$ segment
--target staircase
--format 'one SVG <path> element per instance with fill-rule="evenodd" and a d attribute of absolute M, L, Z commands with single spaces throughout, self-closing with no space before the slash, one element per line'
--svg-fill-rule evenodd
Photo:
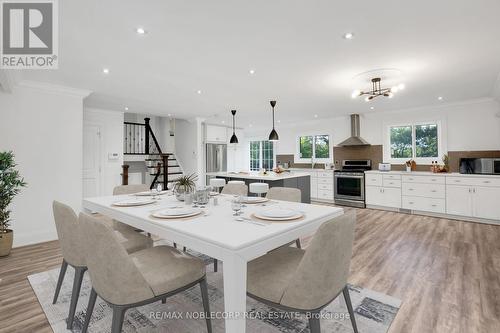
<path fill-rule="evenodd" d="M 175 182 L 183 173 L 181 166 L 179 165 L 174 153 L 167 153 L 163 154 L 151 154 L 145 160 L 147 170 L 148 168 L 149 182 L 152 188 L 156 188 L 157 184 L 161 183 L 165 189 L 165 184 L 169 185 L 171 183 Z M 167 164 L 167 177 L 165 177 L 164 170 L 164 160 Z"/>
<path fill-rule="evenodd" d="M 150 184 L 150 188 L 156 188 L 157 184 L 161 183 L 164 189 L 171 187 L 171 183 L 175 182 L 183 173 L 182 169 L 176 158 L 174 153 L 163 153 L 154 133 L 149 124 L 150 118 L 145 118 L 145 124 L 126 122 L 124 124 L 124 155 L 141 155 L 145 157 L 145 164 L 147 171 L 146 182 Z M 128 165 L 123 165 L 122 181 L 122 185 L 128 185 Z"/>

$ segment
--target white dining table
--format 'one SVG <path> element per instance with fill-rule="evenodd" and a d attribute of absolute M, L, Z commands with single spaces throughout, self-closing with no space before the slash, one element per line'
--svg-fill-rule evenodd
<path fill-rule="evenodd" d="M 271 250 L 305 236 L 313 234 L 321 224 L 344 213 L 342 208 L 320 205 L 287 202 L 274 200 L 261 204 L 246 204 L 242 211 L 242 216 L 251 220 L 252 214 L 272 206 L 292 208 L 303 213 L 303 218 L 293 221 L 256 224 L 246 220 L 237 222 L 231 207 L 232 196 L 218 194 L 218 206 L 213 205 L 213 200 L 203 209 L 203 213 L 195 217 L 180 219 L 160 219 L 152 217 L 152 213 L 168 207 L 175 203 L 181 206 L 185 204 L 176 200 L 175 196 L 166 194 L 153 204 L 133 207 L 117 207 L 112 204 L 118 201 L 131 198 L 131 195 L 98 197 L 83 199 L 83 207 L 88 211 L 97 212 L 129 225 L 222 261 L 223 273 L 225 332 L 234 333 L 244 333 L 246 328 L 246 307 L 247 263 Z"/>

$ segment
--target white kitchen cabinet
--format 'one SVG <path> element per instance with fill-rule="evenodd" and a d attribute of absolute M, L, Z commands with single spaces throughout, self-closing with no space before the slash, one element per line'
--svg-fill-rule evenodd
<path fill-rule="evenodd" d="M 210 125 L 206 125 L 206 135 L 205 142 L 222 143 L 227 143 L 227 129 L 226 127 Z"/>
<path fill-rule="evenodd" d="M 500 188 L 494 187 L 476 187 L 472 189 L 473 215 L 474 217 L 481 218 L 499 220 L 500 218 L 500 206 L 499 202 L 500 194 Z"/>
<path fill-rule="evenodd" d="M 365 196 L 366 204 L 369 205 L 382 206 L 396 208 L 401 208 L 401 189 L 399 188 L 384 187 L 374 186 L 366 186 L 365 192 Z"/>

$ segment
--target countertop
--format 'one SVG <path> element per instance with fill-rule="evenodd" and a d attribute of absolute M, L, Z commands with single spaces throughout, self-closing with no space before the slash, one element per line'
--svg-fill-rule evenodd
<path fill-rule="evenodd" d="M 293 178 L 304 177 L 309 177 L 310 175 L 306 173 L 302 172 L 297 172 L 294 171 L 290 172 L 284 172 L 280 174 L 277 174 L 273 172 L 268 172 L 267 175 L 260 175 L 259 172 L 250 172 L 246 173 L 232 172 L 211 172 L 205 174 L 208 176 L 212 176 L 234 178 L 247 179 L 260 180 L 264 180 L 273 181 Z"/>
<path fill-rule="evenodd" d="M 384 171 L 374 170 L 370 170 L 365 172 L 365 173 L 370 174 L 398 174 L 402 175 L 423 176 L 431 176 L 446 177 L 444 176 L 453 177 L 500 177 L 500 175 L 482 174 L 463 174 L 454 172 L 452 173 L 435 173 L 428 171 L 414 171 L 410 172 L 402 171 Z"/>

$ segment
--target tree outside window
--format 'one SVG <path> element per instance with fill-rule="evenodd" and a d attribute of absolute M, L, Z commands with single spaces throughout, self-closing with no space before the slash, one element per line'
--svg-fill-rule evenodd
<path fill-rule="evenodd" d="M 298 138 L 299 158 L 304 159 L 310 159 L 314 157 L 316 159 L 330 159 L 330 154 L 329 135 L 315 135 L 313 136 L 302 136 Z"/>
<path fill-rule="evenodd" d="M 434 123 L 430 123 L 428 124 L 398 126 L 393 126 L 389 127 L 390 148 L 390 157 L 394 159 L 436 158 L 440 156 L 439 149 L 439 137 L 438 124 Z"/>

